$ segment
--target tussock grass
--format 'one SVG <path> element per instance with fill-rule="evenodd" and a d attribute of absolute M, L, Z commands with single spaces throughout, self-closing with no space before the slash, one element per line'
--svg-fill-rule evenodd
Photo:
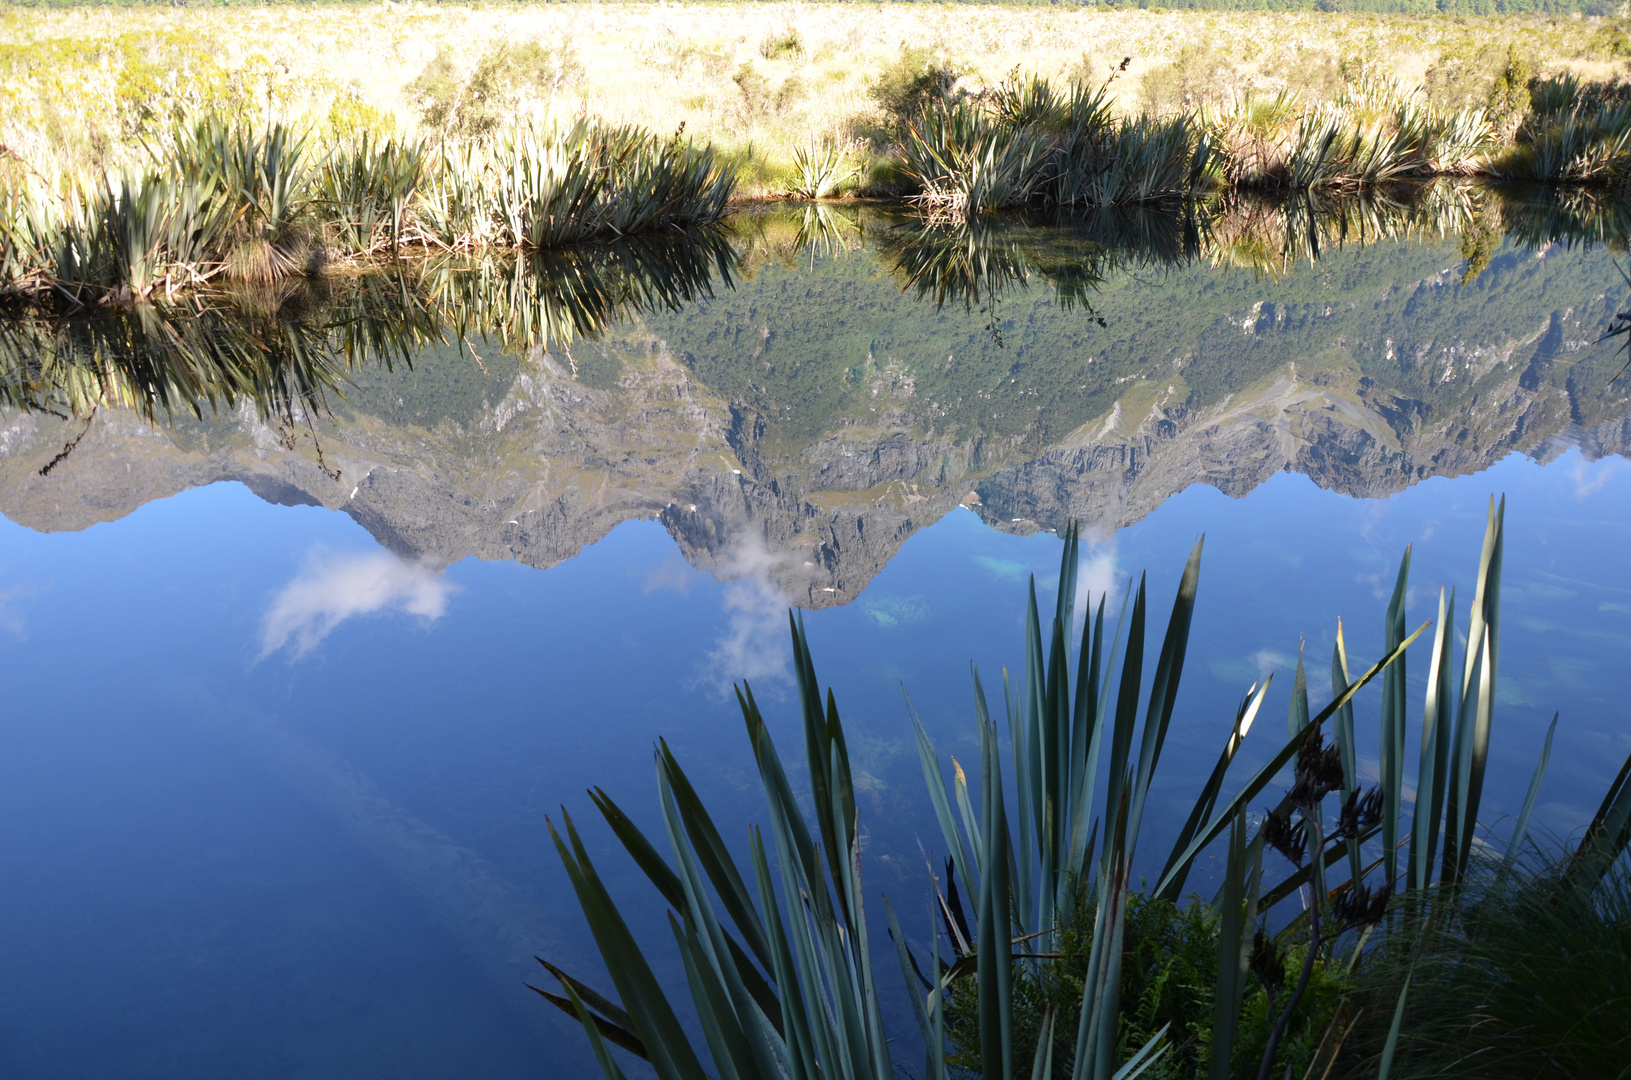
<path fill-rule="evenodd" d="M 1568 1080 L 1604 1080 L 1631 1075 L 1631 869 L 1618 864 L 1593 888 L 1570 879 L 1567 859 L 1541 857 L 1526 866 L 1506 868 L 1493 860 L 1479 867 L 1462 887 L 1434 896 L 1413 898 L 1395 913 L 1396 927 L 1364 971 L 1364 988 L 1380 1010 L 1389 1008 L 1407 974 L 1412 981 L 1390 1076 L 1406 1080 L 1429 1077 L 1516 1080 L 1542 1076 Z M 1381 1054 L 1383 1029 L 1370 1034 L 1369 1056 Z M 1353 1076 L 1374 1076 L 1367 1062 L 1352 1070 Z"/>
<path fill-rule="evenodd" d="M 365 135 L 316 155 L 307 138 L 282 125 L 239 126 L 215 114 L 173 127 L 148 163 L 106 179 L 51 184 L 33 175 L 0 184 L 0 295 L 62 298 L 76 304 L 136 301 L 203 284 L 216 277 L 267 284 L 304 271 L 327 256 L 356 257 L 408 245 L 447 251 L 499 247 L 535 250 L 717 221 L 726 210 L 735 182 L 709 149 L 635 128 L 584 120 L 563 129 L 522 127 L 493 142 L 447 141 L 435 147 Z"/>
<path fill-rule="evenodd" d="M 1239 93 L 1299 92 L 1312 106 L 1329 99 L 1366 64 L 1411 86 L 1425 82 L 1435 105 L 1486 104 L 1493 82 L 1514 55 L 1533 73 L 1601 80 L 1622 70 L 1611 25 L 1600 19 L 1406 17 L 1314 12 L 1180 12 L 924 4 L 871 6 L 687 2 L 683 4 L 465 6 L 91 9 L 0 10 L 0 143 L 40 173 L 116 167 L 139 156 L 141 139 L 168 126 L 176 110 L 206 110 L 298 128 L 370 128 L 380 135 L 438 135 L 468 107 L 472 125 L 498 114 L 548 125 L 590 115 L 659 132 L 683 131 L 730 154 L 753 149 L 753 161 L 769 162 L 759 194 L 779 191 L 795 151 L 823 138 L 873 140 L 891 127 L 884 79 L 908 47 L 972 94 L 996 85 L 1015 69 L 1095 86 L 1127 57 L 1129 63 L 1110 88 L 1116 116 L 1216 105 Z M 782 108 L 748 109 L 734 75 L 746 61 L 767 83 L 770 102 L 795 77 L 805 93 Z M 428 121 L 425 105 L 454 102 L 466 91 L 458 109 Z"/>

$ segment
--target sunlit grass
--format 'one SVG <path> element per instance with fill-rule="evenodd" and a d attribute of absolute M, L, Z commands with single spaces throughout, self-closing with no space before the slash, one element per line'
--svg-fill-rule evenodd
<path fill-rule="evenodd" d="M 778 177 L 811 142 L 868 137 L 884 120 L 868 90 L 905 43 L 936 48 L 959 71 L 966 90 L 994 87 L 1014 69 L 1095 84 L 1126 57 L 1131 61 L 1110 89 L 1118 115 L 1143 109 L 1147 90 L 1201 48 L 1217 66 L 1210 86 L 1220 101 L 1237 92 L 1295 90 L 1318 101 L 1335 92 L 1322 81 L 1356 57 L 1411 86 L 1426 80 L 1447 94 L 1468 71 L 1481 80 L 1509 44 L 1546 74 L 1564 70 L 1599 79 L 1619 70 L 1598 39 L 1601 20 L 1528 17 L 1503 19 L 1384 17 L 1338 13 L 1105 11 L 920 4 L 859 8 L 838 5 L 690 3 L 422 8 L 252 8 L 9 9 L 0 18 L 0 142 L 39 172 L 118 164 L 176 107 L 216 109 L 297 126 L 376 125 L 382 136 L 429 133 L 412 86 L 441 53 L 458 79 L 467 79 L 501 46 L 536 43 L 555 63 L 520 91 L 511 113 L 525 119 L 563 122 L 585 113 L 667 134 L 677 128 L 730 152 L 753 151 Z M 750 108 L 734 75 L 748 62 L 769 87 L 766 108 Z M 796 36 L 801 48 L 762 48 Z"/>

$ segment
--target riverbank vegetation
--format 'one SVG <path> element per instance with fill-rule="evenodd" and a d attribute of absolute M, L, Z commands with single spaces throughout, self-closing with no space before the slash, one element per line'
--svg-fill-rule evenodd
<path fill-rule="evenodd" d="M 1261 103 L 1285 92 L 1315 110 L 1366 77 L 1421 91 L 1424 106 L 1439 110 L 1486 107 L 1501 138 L 1509 136 L 1528 78 L 1569 74 L 1586 83 L 1622 76 L 1628 55 L 1625 26 L 1612 15 L 1382 16 L 1345 12 L 1191 12 L 1127 9 L 915 4 L 688 4 L 330 7 L 0 9 L 0 156 L 46 176 L 108 170 L 130 162 L 183 111 L 286 124 L 321 142 L 373 135 L 429 141 L 489 133 L 500 118 L 564 126 L 580 116 L 693 137 L 733 163 L 745 195 L 784 193 L 797 179 L 796 156 L 830 143 L 858 171 L 847 190 L 890 191 L 889 138 L 901 119 L 941 89 L 975 98 L 1015 75 L 1044 77 L 1058 89 L 1107 85 L 1106 100 L 1115 119 L 1220 109 L 1247 96 Z"/>
<path fill-rule="evenodd" d="M 321 114 L 320 81 L 302 84 L 288 64 L 257 53 L 224 61 L 190 52 L 184 19 L 160 37 L 42 38 L 50 26 L 25 28 L 13 15 L 4 30 L 36 39 L 0 50 L 12 74 L 0 187 L 0 288 L 40 294 L 49 286 L 74 299 L 170 292 L 220 274 L 252 278 L 284 275 L 323 261 L 409 247 L 546 246 L 717 219 L 734 192 L 765 188 L 764 156 L 732 147 L 735 129 L 718 114 L 692 134 L 721 138 L 720 149 L 630 126 L 558 114 L 619 110 L 617 97 L 590 93 L 585 81 L 608 57 L 585 57 L 569 38 L 495 43 L 465 68 L 445 40 L 399 91 L 413 118 L 336 91 Z M 1571 68 L 1619 56 L 1601 26 L 1587 36 L 1549 23 L 1550 62 L 1517 51 L 1540 24 L 1511 23 L 1503 56 L 1442 56 L 1415 88 L 1371 62 L 1345 61 L 1331 86 L 1305 86 L 1259 65 L 1252 77 L 1222 78 L 1219 58 L 1185 47 L 1169 67 L 1148 69 L 1131 99 L 1131 57 L 1097 77 L 1085 61 L 1056 78 L 1015 72 L 988 82 L 940 45 L 905 45 L 865 76 L 865 106 L 836 128 L 793 147 L 778 190 L 807 199 L 849 192 L 911 195 L 933 209 L 969 212 L 1031 204 L 1104 205 L 1201 196 L 1225 188 L 1301 190 L 1363 186 L 1441 174 L 1612 184 L 1631 160 L 1631 98 L 1617 81 L 1582 82 Z M 746 115 L 781 115 L 810 89 L 799 74 L 776 82 L 747 59 L 730 75 Z M 91 107 L 87 147 L 51 111 L 89 63 L 113 79 L 111 102 Z M 813 41 L 789 21 L 756 44 L 759 64 L 805 63 Z"/>
<path fill-rule="evenodd" d="M 173 127 L 149 161 L 97 179 L 73 178 L 55 187 L 34 176 L 0 188 L 0 292 L 74 304 L 146 300 L 160 292 L 167 297 L 218 278 L 260 284 L 318 271 L 329 258 L 356 258 L 409 247 L 446 252 L 496 247 L 536 250 L 669 228 L 690 228 L 718 221 L 724 213 L 734 182 L 708 149 L 631 128 L 580 120 L 567 129 L 515 129 L 495 138 L 429 144 L 361 136 L 319 152 L 304 135 L 277 123 L 261 128 L 231 125 L 216 113 Z"/>
<path fill-rule="evenodd" d="M 655 40 L 628 37 L 652 13 L 635 5 L 614 43 L 596 10 L 409 12 L 395 22 L 395 61 L 435 48 L 386 100 L 337 85 L 315 65 L 350 54 L 311 35 L 334 30 L 333 17 L 300 9 L 290 28 L 235 26 L 253 13 L 56 15 L 0 18 L 0 66 L 8 70 L 0 163 L 0 291 L 54 302 L 137 301 L 223 279 L 266 281 L 319 270 L 325 263 L 417 249 L 544 248 L 720 220 L 732 199 L 759 191 L 813 199 L 845 194 L 906 196 L 930 211 L 964 216 L 998 209 L 1191 202 L 1231 191 L 1346 191 L 1438 176 L 1617 186 L 1631 171 L 1631 92 L 1616 74 L 1626 61 L 1617 24 L 1579 19 L 1496 22 L 1505 51 L 1465 39 L 1461 22 L 1348 18 L 1286 30 L 1300 66 L 1279 68 L 1269 39 L 1244 45 L 1237 26 L 1201 17 L 977 10 L 964 20 L 1026 30 L 1011 47 L 1034 67 L 997 76 L 957 52 L 970 46 L 933 7 L 902 26 L 938 36 L 882 52 L 831 36 L 851 18 L 838 9 L 788 7 L 752 46 L 752 56 L 680 39 L 671 19 L 647 30 L 677 52 L 638 109 L 596 80 L 606 71 L 651 64 Z M 1138 70 L 1133 55 L 1103 65 L 1084 55 L 1050 76 L 1065 27 L 1137 33 L 1145 50 L 1184 41 L 1172 61 Z M 719 79 L 726 79 L 739 100 L 688 128 L 687 79 Z M 505 26 L 519 18 L 552 28 L 544 37 L 492 40 L 433 32 Z M 1308 81 L 1314 40 L 1331 50 L 1376 46 L 1372 56 L 1339 56 L 1325 82 Z M 247 51 L 210 34 L 250 27 L 281 52 Z M 737 9 L 703 6 L 682 16 L 703 27 Z M 813 99 L 850 103 L 846 114 L 811 112 Z M 375 15 L 348 8 L 365 42 Z M 1404 72 L 1423 55 L 1435 56 L 1415 82 Z"/>
<path fill-rule="evenodd" d="M 994 719 L 977 670 L 972 679 L 980 761 L 976 777 L 941 758 L 908 699 L 907 710 L 943 847 L 932 871 L 932 924 L 907 930 L 884 899 L 886 946 L 863 910 L 861 822 L 837 700 L 821 691 L 801 622 L 791 625 L 809 793 L 797 794 L 750 687 L 737 694 L 768 802 L 769 834 L 749 828 L 750 865 L 742 870 L 671 750 L 659 744 L 656 764 L 669 860 L 601 788 L 592 802 L 669 909 L 690 1007 L 683 1021 L 626 925 L 568 811 L 550 828 L 619 1000 L 546 963 L 556 983 L 541 995 L 580 1020 L 609 1080 L 623 1077 L 612 1047 L 652 1063 L 661 1078 L 894 1077 L 903 1066 L 885 1029 L 876 972 L 893 966 L 909 988 L 925 1077 L 1230 1078 L 1468 1075 L 1600 1077 L 1620 1070 L 1626 1042 L 1624 975 L 1631 967 L 1622 857 L 1631 835 L 1631 760 L 1617 776 L 1588 829 L 1561 854 L 1526 843 L 1557 720 L 1546 734 L 1521 812 L 1500 837 L 1479 822 L 1497 692 L 1504 507 L 1492 503 L 1464 634 L 1455 593 L 1440 591 L 1434 618 L 1408 631 L 1409 551 L 1404 554 L 1384 619 L 1384 656 L 1361 672 L 1352 665 L 1339 630 L 1330 666 L 1333 700 L 1314 714 L 1301 658 L 1291 688 L 1289 740 L 1244 782 L 1228 783 L 1231 762 L 1260 715 L 1270 683 L 1246 689 L 1210 776 L 1194 786 L 1194 806 L 1153 876 L 1133 880 L 1146 805 L 1174 715 L 1198 586 L 1202 543 L 1190 553 L 1165 630 L 1151 626 L 1142 578 L 1109 623 L 1105 600 L 1076 612 L 1076 529 L 1066 531 L 1053 618 L 1043 623 L 1032 582 L 1023 668 L 1002 678 L 1003 724 Z M 1425 704 L 1415 716 L 1406 701 L 1406 657 L 1418 637 L 1428 653 Z M 1223 870 L 1194 895 L 1197 856 L 1219 846 Z M 1360 722 L 1358 691 L 1379 683 L 1378 715 Z M 1357 763 L 1375 747 L 1379 782 L 1363 786 Z M 1148 630 L 1162 642 L 1146 684 Z M 1257 799 L 1278 785 L 1284 793 L 1256 814 Z"/>

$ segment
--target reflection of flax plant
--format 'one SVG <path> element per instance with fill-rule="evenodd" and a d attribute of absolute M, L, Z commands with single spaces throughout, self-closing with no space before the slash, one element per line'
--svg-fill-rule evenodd
<path fill-rule="evenodd" d="M 1079 305 L 1092 314 L 1091 295 L 1114 273 L 1145 267 L 1175 268 L 1199 258 L 1201 235 L 1193 205 L 1170 212 L 1141 207 L 1115 207 L 1092 212 L 1027 220 L 944 217 L 905 221 L 882 234 L 882 248 L 904 286 L 938 305 L 959 301 L 969 308 L 999 299 L 1015 286 L 1023 288 L 1035 276 L 1054 286 L 1066 311 Z"/>
<path fill-rule="evenodd" d="M 1306 191 L 1287 197 L 1265 197 L 1249 191 L 1229 196 L 1206 220 L 1208 254 L 1214 265 L 1238 266 L 1278 276 L 1300 261 L 1315 262 L 1322 253 L 1352 244 L 1361 246 L 1383 240 L 1425 239 L 1464 232 L 1475 225 L 1476 205 L 1473 190 L 1444 178 L 1407 188 Z"/>
<path fill-rule="evenodd" d="M 253 401 L 263 418 L 274 417 L 290 423 L 324 410 L 325 395 L 344 381 L 345 359 L 335 353 L 324 325 L 282 308 L 256 312 L 255 305 L 218 302 L 203 308 L 149 305 L 62 317 L 29 315 L 0 322 L 0 396 L 10 406 L 87 415 L 103 404 L 128 408 L 149 421 L 168 415 L 229 409 L 242 400 Z"/>
<path fill-rule="evenodd" d="M 569 252 L 489 253 L 396 264 L 389 270 L 314 284 L 302 281 L 214 289 L 179 305 L 165 302 L 81 309 L 62 314 L 27 306 L 0 320 L 0 401 L 9 406 L 85 417 L 102 405 L 134 409 L 143 419 L 232 408 L 246 399 L 265 417 L 291 424 L 326 412 L 328 393 L 341 390 L 350 370 L 366 365 L 411 364 L 414 352 L 428 343 L 495 335 L 509 347 L 525 350 L 597 335 L 618 318 L 645 311 L 672 311 L 730 281 L 734 255 L 727 233 L 717 229 L 622 241 Z"/>
<path fill-rule="evenodd" d="M 495 335 L 510 349 L 559 348 L 581 337 L 595 338 L 617 320 L 641 313 L 677 310 L 687 303 L 711 295 L 716 280 L 729 288 L 734 253 L 727 234 L 717 229 L 639 238 L 578 250 L 517 255 L 496 252 L 431 260 L 424 268 L 423 287 L 426 297 L 458 338 Z"/>

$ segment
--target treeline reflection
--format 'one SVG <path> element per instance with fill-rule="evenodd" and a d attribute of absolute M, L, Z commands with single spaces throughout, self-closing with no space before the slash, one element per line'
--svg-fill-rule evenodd
<path fill-rule="evenodd" d="M 1532 249 L 1556 243 L 1624 247 L 1631 230 L 1631 204 L 1598 191 L 1495 189 L 1438 181 L 1427 185 L 1334 197 L 1270 200 L 1239 196 L 1168 207 L 1117 208 L 1084 214 L 936 220 L 888 208 L 820 205 L 746 210 L 726 225 L 518 257 L 507 255 L 406 260 L 267 287 L 242 287 L 191 296 L 186 301 L 54 310 L 37 306 L 0 309 L 0 406 L 84 417 L 104 406 L 128 408 L 148 420 L 231 409 L 247 400 L 265 418 L 293 424 L 325 411 L 359 365 L 411 365 L 416 351 L 433 343 L 462 346 L 477 340 L 515 352 L 556 349 L 643 313 L 673 311 L 727 289 L 766 258 L 790 262 L 834 258 L 866 245 L 878 254 L 903 289 L 927 303 L 984 306 L 1035 284 L 1054 289 L 1063 308 L 1093 314 L 1093 293 L 1114 275 L 1179 268 L 1201 262 L 1277 277 L 1336 248 L 1387 240 L 1460 238 L 1467 280 L 1474 278 L 1503 240 Z"/>

